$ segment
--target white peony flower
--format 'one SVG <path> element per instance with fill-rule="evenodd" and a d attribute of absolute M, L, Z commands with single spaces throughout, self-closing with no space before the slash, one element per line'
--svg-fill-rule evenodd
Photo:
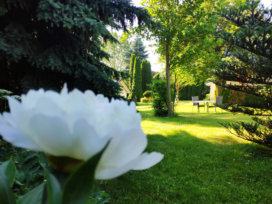
<path fill-rule="evenodd" d="M 148 154 L 143 152 L 147 144 L 147 139 L 141 128 L 141 118 L 140 114 L 136 112 L 136 108 L 134 102 L 127 106 L 127 102 L 120 100 L 114 100 L 110 101 L 102 95 L 96 95 L 91 91 L 82 92 L 76 89 L 69 93 L 65 85 L 60 94 L 54 91 L 45 91 L 41 89 L 37 91 L 31 90 L 25 95 L 22 95 L 20 102 L 10 97 L 8 99 L 11 112 L 0 115 L 0 133 L 6 141 L 10 142 L 15 146 L 43 152 L 49 155 L 58 156 L 64 156 L 85 161 L 100 151 L 110 141 L 100 160 L 96 169 L 95 177 L 98 179 L 110 179 L 123 174 L 130 170 L 139 170 L 146 169 L 156 164 L 163 158 L 162 154 L 155 152 Z"/>

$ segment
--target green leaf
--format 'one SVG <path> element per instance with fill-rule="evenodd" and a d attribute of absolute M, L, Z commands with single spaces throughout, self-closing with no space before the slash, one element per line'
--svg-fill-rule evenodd
<path fill-rule="evenodd" d="M 45 169 L 45 176 L 47 180 L 46 185 L 47 189 L 48 201 L 49 204 L 61 204 L 61 199 L 62 193 L 60 185 L 57 179 Z"/>
<path fill-rule="evenodd" d="M 40 204 L 42 203 L 42 199 L 43 195 L 44 187 L 45 184 L 43 183 L 41 184 L 35 188 L 30 191 L 18 200 L 17 204 Z"/>
<path fill-rule="evenodd" d="M 15 180 L 16 172 L 16 167 L 13 161 L 11 160 L 7 161 L 4 161 L 6 162 L 2 163 L 1 167 L 5 174 L 7 179 L 10 186 L 11 188 L 13 185 Z"/>
<path fill-rule="evenodd" d="M 85 162 L 71 175 L 70 176 L 67 181 L 64 188 L 62 204 L 80 204 L 85 203 L 88 201 L 90 194 L 91 196 L 92 185 L 94 181 L 94 176 L 96 167 L 103 153 L 107 146 L 107 144 L 104 149 L 100 152 Z"/>
<path fill-rule="evenodd" d="M 8 162 L 4 162 L 0 167 L 0 204 L 15 204 L 15 199 L 13 194 L 12 193 L 10 186 L 9 179 L 7 177 L 6 173 L 6 169 L 8 168 L 10 161 L 6 161 Z"/>

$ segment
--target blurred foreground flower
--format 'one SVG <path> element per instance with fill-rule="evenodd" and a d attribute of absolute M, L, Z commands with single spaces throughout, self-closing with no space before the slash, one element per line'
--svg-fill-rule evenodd
<path fill-rule="evenodd" d="M 6 141 L 10 142 L 15 146 L 25 148 L 36 151 L 41 151 L 51 156 L 60 157 L 67 157 L 79 160 L 87 160 L 102 150 L 109 141 L 109 144 L 103 154 L 96 167 L 95 176 L 96 179 L 110 179 L 123 174 L 130 170 L 141 170 L 149 168 L 159 162 L 164 156 L 160 153 L 155 152 L 149 153 L 142 153 L 147 145 L 147 139 L 141 128 L 141 118 L 140 114 L 136 112 L 136 108 L 134 102 L 127 106 L 127 102 L 120 100 L 114 100 L 110 101 L 102 95 L 96 95 L 91 91 L 82 92 L 76 89 L 69 93 L 65 86 L 60 94 L 53 91 L 45 91 L 41 89 L 37 91 L 31 90 L 25 95 L 22 95 L 21 102 L 11 97 L 8 98 L 10 109 L 10 113 L 5 113 L 0 116 L 0 133 Z"/>

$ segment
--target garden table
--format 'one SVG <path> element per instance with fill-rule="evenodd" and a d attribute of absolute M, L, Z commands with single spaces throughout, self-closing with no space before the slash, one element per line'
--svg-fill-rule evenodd
<path fill-rule="evenodd" d="M 204 103 L 205 106 L 206 104 L 206 109 L 208 113 L 209 111 L 209 103 L 214 103 L 214 101 L 208 100 L 201 100 L 203 101 L 199 100 L 197 101 L 191 101 L 194 103 L 198 103 L 198 107 L 197 105 L 198 109 L 198 113 L 200 110 L 199 109 L 199 105 L 200 103 Z"/>

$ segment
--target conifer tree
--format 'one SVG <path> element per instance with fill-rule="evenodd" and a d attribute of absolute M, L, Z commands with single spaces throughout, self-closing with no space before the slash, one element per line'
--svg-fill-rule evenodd
<path fill-rule="evenodd" d="M 142 88 L 143 94 L 146 90 L 150 90 L 150 87 L 148 87 L 152 82 L 152 76 L 151 67 L 150 63 L 146 60 L 145 60 L 141 62 L 143 63 L 141 65 L 142 75 Z"/>
<path fill-rule="evenodd" d="M 132 54 L 130 58 L 130 62 L 129 77 L 130 77 L 129 80 L 129 87 L 131 91 L 132 89 L 133 80 L 134 76 L 133 78 L 134 71 L 134 69 L 135 57 L 136 57 L 135 54 Z"/>
<path fill-rule="evenodd" d="M 247 1 L 245 5 L 239 8 L 233 8 L 230 10 L 222 10 L 221 15 L 239 28 L 233 33 L 223 33 L 222 36 L 233 48 L 228 50 L 227 55 L 220 64 L 218 69 L 214 72 L 218 78 L 217 84 L 223 87 L 245 93 L 254 98 L 251 103 L 227 106 L 228 109 L 234 112 L 241 112 L 255 116 L 253 119 L 255 123 L 238 122 L 240 123 L 224 123 L 223 125 L 229 129 L 234 134 L 245 139 L 272 147 L 272 120 L 268 117 L 272 115 L 272 36 L 272 10 L 266 10 L 261 6 L 260 6 L 258 1 Z M 237 82 L 235 83 L 227 83 L 227 81 Z"/>
<path fill-rule="evenodd" d="M 119 72 L 102 63 L 102 58 L 107 58 L 110 56 L 101 49 L 103 42 L 109 41 L 116 42 L 115 38 L 111 34 L 106 27 L 127 30 L 127 25 L 138 19 L 139 25 L 149 24 L 151 22 L 148 14 L 143 8 L 138 8 L 132 5 L 130 0 L 68 0 L 59 1 L 39 0 L 22 0 L 18 1 L 6 0 L 2 0 L 0 5 L 0 87 L 11 91 L 15 94 L 20 94 L 31 88 L 51 88 L 60 89 L 64 82 L 68 82 L 68 87 L 72 88 L 76 87 L 82 90 L 91 89 L 97 93 L 102 93 L 110 97 L 117 96 L 120 89 L 118 83 L 113 80 L 120 76 Z"/>
<path fill-rule="evenodd" d="M 148 58 L 148 54 L 144 45 L 141 39 L 142 38 L 137 37 L 133 42 L 131 47 L 132 48 L 128 50 L 125 54 L 126 60 L 128 64 L 130 62 L 130 58 L 132 54 L 134 54 L 139 57 L 140 61 L 146 60 Z"/>
<path fill-rule="evenodd" d="M 132 100 L 136 101 L 140 101 L 140 99 L 142 96 L 142 81 L 141 66 L 141 62 L 139 58 L 136 55 L 134 64 L 133 77 L 132 92 L 130 97 L 128 97 Z"/>

